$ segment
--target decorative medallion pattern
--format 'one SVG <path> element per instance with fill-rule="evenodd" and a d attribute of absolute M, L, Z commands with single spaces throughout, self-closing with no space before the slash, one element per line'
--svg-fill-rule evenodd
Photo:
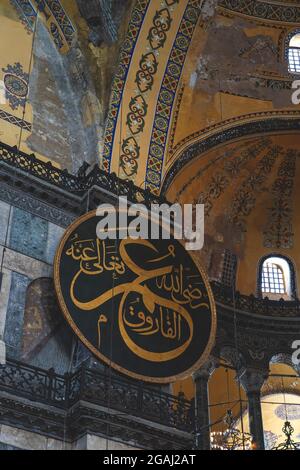
<path fill-rule="evenodd" d="M 186 8 L 173 45 L 162 83 L 157 103 L 148 157 L 146 175 L 146 188 L 157 194 L 160 189 L 164 158 L 173 106 L 177 90 L 185 60 L 189 47 L 201 10 L 203 4 L 203 0 L 190 0 Z"/>
<path fill-rule="evenodd" d="M 10 107 L 14 110 L 18 109 L 19 106 L 24 107 L 26 99 L 28 92 L 28 88 L 29 74 L 23 71 L 23 67 L 18 61 L 13 65 L 9 65 L 5 68 L 2 68 L 4 75 L 3 81 L 4 81 L 6 99 L 8 100 Z"/>
<path fill-rule="evenodd" d="M 281 404 L 275 409 L 275 413 L 277 417 L 284 421 L 288 420 L 291 421 L 296 420 L 300 420 L 300 406 L 296 404 Z"/>
<path fill-rule="evenodd" d="M 31 123 L 22 119 L 18 118 L 13 115 L 2 110 L 0 110 L 0 119 L 4 119 L 3 120 L 26 130 L 30 132 L 31 132 L 32 128 L 32 127 Z"/>
<path fill-rule="evenodd" d="M 163 46 L 167 38 L 166 32 L 170 29 L 171 23 L 172 21 L 169 10 L 166 8 L 157 12 L 153 20 L 153 26 L 149 32 L 148 39 L 153 50 L 157 50 Z"/>
<path fill-rule="evenodd" d="M 134 127 L 134 133 L 132 129 L 131 115 L 132 116 L 131 104 L 141 97 L 143 100 L 143 116 L 147 115 L 147 109 L 146 100 L 149 99 L 148 93 L 152 90 L 154 80 L 158 70 L 158 66 L 159 50 L 164 47 L 167 37 L 167 32 L 171 29 L 172 19 L 171 14 L 173 11 L 173 6 L 175 2 L 167 2 L 166 7 L 156 11 L 152 21 L 152 26 L 149 31 L 147 38 L 148 44 L 147 48 L 149 52 L 142 55 L 136 75 L 136 83 L 138 87 L 138 91 L 145 96 L 139 95 L 132 97 L 129 106 L 130 110 L 127 116 L 126 123 L 130 133 L 136 136 L 143 133 L 144 125 L 144 121 L 140 122 L 140 125 Z M 134 179 L 137 173 L 138 167 L 138 162 L 140 154 L 140 147 L 138 142 L 135 138 L 135 144 L 134 153 L 131 154 L 130 161 L 128 165 L 128 155 L 125 153 L 121 153 L 119 165 L 121 172 L 121 176 L 127 178 Z M 123 140 L 122 146 L 127 146 L 127 142 L 133 138 L 129 137 Z M 134 158 L 135 163 L 131 164 Z M 140 135 L 136 138 L 139 139 Z"/>
<path fill-rule="evenodd" d="M 136 78 L 136 82 L 141 93 L 151 90 L 153 85 L 154 80 L 154 76 L 157 71 L 158 63 L 155 56 L 152 52 L 142 56 L 140 63 L 140 67 L 137 73 Z"/>
<path fill-rule="evenodd" d="M 264 238 L 263 242 L 265 247 L 272 248 L 292 248 L 294 235 L 292 227 L 292 217 L 293 213 L 292 206 L 292 200 L 294 181 L 296 166 L 296 159 L 299 153 L 291 149 L 287 151 L 287 152 L 278 170 L 277 178 L 274 183 L 271 190 L 273 205 L 272 207 L 268 209 L 269 215 L 264 234 Z"/>
<path fill-rule="evenodd" d="M 101 165 L 102 169 L 109 172 L 110 167 L 112 150 L 116 126 L 119 113 L 119 109 L 123 94 L 123 91 L 126 80 L 132 57 L 144 18 L 149 5 L 150 0 L 137 0 L 136 4 L 131 17 L 126 38 L 121 49 L 120 56 L 119 66 L 115 76 L 112 91 L 110 105 L 106 127 L 103 154 Z"/>
<path fill-rule="evenodd" d="M 130 129 L 131 133 L 135 135 L 142 131 L 145 125 L 144 116 L 146 115 L 148 106 L 145 101 L 142 95 L 139 95 L 131 99 L 129 106 L 131 112 L 127 115 L 127 119 L 126 124 Z"/>
<path fill-rule="evenodd" d="M 120 165 L 125 175 L 129 177 L 136 173 L 138 166 L 137 160 L 139 156 L 140 152 L 140 148 L 135 138 L 133 137 L 129 137 L 123 141 L 122 146 L 122 157 L 120 161 Z"/>

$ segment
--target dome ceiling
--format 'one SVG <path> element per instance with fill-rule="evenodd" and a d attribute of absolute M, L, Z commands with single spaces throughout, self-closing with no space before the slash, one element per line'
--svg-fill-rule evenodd
<path fill-rule="evenodd" d="M 297 202 L 300 197 L 300 136 L 296 134 L 283 135 L 246 139 L 222 146 L 200 156 L 182 170 L 175 179 L 167 195 L 170 200 L 182 203 L 200 203 L 205 205 L 205 229 L 206 239 L 203 254 L 208 265 L 211 254 L 214 250 L 229 249 L 237 255 L 240 261 L 240 272 L 248 272 L 247 280 L 242 277 L 238 286 L 244 293 L 254 293 L 256 289 L 256 269 L 259 258 L 269 252 L 276 252 L 286 254 L 292 257 L 299 267 L 300 259 L 297 248 L 297 241 L 300 236 L 300 221 Z"/>
<path fill-rule="evenodd" d="M 162 2 L 137 2 L 121 56 L 120 68 L 113 84 L 112 96 L 104 140 L 104 150 L 101 165 L 105 170 L 114 172 L 121 177 L 132 181 L 139 186 L 145 186 L 156 194 L 160 192 L 162 182 L 180 156 L 178 148 L 206 132 L 211 133 L 218 125 L 220 130 L 231 120 L 236 120 L 248 113 L 247 120 L 286 116 L 295 112 L 299 118 L 299 108 L 291 104 L 291 86 L 293 78 L 289 75 L 285 54 L 285 38 L 296 27 L 299 10 L 295 5 L 294 19 L 290 18 L 285 4 L 274 7 L 268 2 L 268 13 L 264 12 L 262 3 L 245 1 L 232 2 L 187 0 L 183 2 L 166 0 Z M 135 40 L 138 36 L 139 48 L 135 48 Z M 279 18 L 277 14 L 279 10 L 285 14 Z"/>

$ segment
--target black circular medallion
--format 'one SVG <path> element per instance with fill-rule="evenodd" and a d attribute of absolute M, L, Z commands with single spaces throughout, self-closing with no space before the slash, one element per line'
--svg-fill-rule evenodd
<path fill-rule="evenodd" d="M 178 240 L 157 239 L 153 240 L 135 239 L 128 238 L 100 240 L 96 236 L 97 225 L 101 218 L 93 211 L 79 218 L 66 232 L 57 251 L 55 263 L 55 286 L 61 308 L 68 322 L 81 341 L 99 358 L 119 371 L 136 378 L 151 382 L 164 383 L 171 382 L 189 375 L 194 371 L 207 359 L 214 342 L 216 327 L 216 317 L 215 306 L 209 283 L 203 270 L 193 259 Z"/>

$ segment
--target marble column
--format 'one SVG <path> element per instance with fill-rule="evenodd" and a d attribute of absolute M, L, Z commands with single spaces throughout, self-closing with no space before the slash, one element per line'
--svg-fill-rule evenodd
<path fill-rule="evenodd" d="M 0 338 L 0 364 L 5 364 L 6 356 L 6 346 L 4 340 L 4 333 L 6 314 L 9 295 L 10 289 L 11 275 L 11 271 L 4 269 L 3 265 L 0 274 Z M 0 262 L 2 266 L 3 248 L 6 242 L 9 218 L 10 210 L 10 206 L 4 202 L 0 201 Z"/>
<path fill-rule="evenodd" d="M 238 372 L 238 376 L 241 384 L 247 395 L 248 403 L 248 409 L 250 433 L 252 434 L 254 447 L 255 450 L 264 450 L 264 435 L 261 405 L 261 389 L 268 376 L 268 371 L 258 369 L 246 368 Z"/>
<path fill-rule="evenodd" d="M 218 367 L 218 363 L 216 359 L 211 357 L 202 367 L 193 374 L 193 378 L 195 385 L 195 427 L 196 437 L 195 448 L 201 450 L 210 450 L 210 430 L 209 425 L 210 421 L 209 410 L 209 402 L 208 385 L 209 379 L 213 372 Z"/>

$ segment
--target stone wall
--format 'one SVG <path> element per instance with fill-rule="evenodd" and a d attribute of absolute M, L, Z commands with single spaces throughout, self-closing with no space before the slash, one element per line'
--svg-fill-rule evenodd
<path fill-rule="evenodd" d="M 53 367 L 58 373 L 63 373 L 69 370 L 73 345 L 73 337 L 68 326 L 64 322 L 57 304 L 52 280 L 53 274 L 53 262 L 56 249 L 64 230 L 60 227 L 30 213 L 0 201 L 0 260 L 2 276 L 2 281 L 0 301 L 0 339 L 5 345 L 7 357 L 26 362 L 47 369 Z M 31 301 L 27 298 L 34 283 L 34 289 Z"/>
<path fill-rule="evenodd" d="M 48 438 L 39 434 L 30 432 L 4 425 L 0 426 L 0 450 L 135 450 L 135 448 L 129 445 L 114 441 L 90 434 L 86 434 L 77 441 L 71 443 L 51 438 Z"/>

